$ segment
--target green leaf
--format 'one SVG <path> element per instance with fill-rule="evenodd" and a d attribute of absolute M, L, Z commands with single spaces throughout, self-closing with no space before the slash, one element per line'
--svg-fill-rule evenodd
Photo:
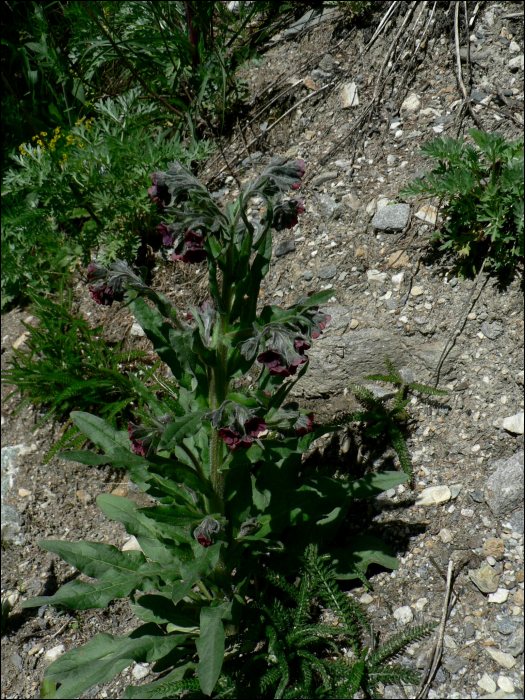
<path fill-rule="evenodd" d="M 196 642 L 197 651 L 199 655 L 199 660 L 197 671 L 200 685 L 204 694 L 210 696 L 220 675 L 224 656 L 226 634 L 222 620 L 229 615 L 231 608 L 231 603 L 225 603 L 216 607 L 202 607 L 200 618 L 200 635 Z"/>
<path fill-rule="evenodd" d="M 214 569 L 218 561 L 221 547 L 224 543 L 220 542 L 205 549 L 200 557 L 181 565 L 181 581 L 174 584 L 172 592 L 172 600 L 175 605 L 189 594 L 192 588 L 199 579 L 208 574 Z"/>
<path fill-rule="evenodd" d="M 151 698 L 170 697 L 170 693 L 173 693 L 173 686 L 186 677 L 189 671 L 194 671 L 196 664 L 188 661 L 186 664 L 175 669 L 165 676 L 151 683 L 137 687 L 133 686 L 128 686 L 122 696 L 124 700 L 148 700 Z"/>
<path fill-rule="evenodd" d="M 386 568 L 396 570 L 400 566 L 392 549 L 378 538 L 368 535 L 359 535 L 348 539 L 347 548 L 330 548 L 331 563 L 334 567 L 336 578 L 342 580 L 361 578 L 360 573 L 365 575 L 368 567 L 371 563 L 378 564 Z"/>
<path fill-rule="evenodd" d="M 56 684 L 48 679 L 44 679 L 41 686 L 40 696 L 42 700 L 51 700 L 55 698 L 56 688 Z"/>
<path fill-rule="evenodd" d="M 98 466 L 108 464 L 110 461 L 110 457 L 105 455 L 98 455 L 91 451 L 85 450 L 78 451 L 73 449 L 72 451 L 59 453 L 58 458 L 76 462 L 90 466 Z"/>
<path fill-rule="evenodd" d="M 171 449 L 180 443 L 184 437 L 195 435 L 201 427 L 202 417 L 207 412 L 203 410 L 189 414 L 177 419 L 169 424 L 162 435 L 159 445 L 159 450 L 167 449 Z"/>
<path fill-rule="evenodd" d="M 353 498 L 363 499 L 378 495 L 380 493 L 396 487 L 408 480 L 408 475 L 397 471 L 386 471 L 384 472 L 370 473 L 349 485 L 349 495 Z"/>
<path fill-rule="evenodd" d="M 127 448 L 130 452 L 131 446 L 127 431 L 117 431 L 108 423 L 102 419 L 89 413 L 73 411 L 70 416 L 74 423 L 84 435 L 107 454 L 111 454 L 116 448 Z"/>
<path fill-rule="evenodd" d="M 162 595 L 149 594 L 149 595 L 140 596 L 131 607 L 134 613 L 144 622 L 149 622 L 157 624 L 171 624 L 170 631 L 176 631 L 187 634 L 199 634 L 198 617 L 198 607 L 188 605 L 180 609 L 182 604 L 176 605 L 168 598 Z"/>
<path fill-rule="evenodd" d="M 139 506 L 129 499 L 122 497 L 105 494 L 97 497 L 97 504 L 107 517 L 123 524 L 127 532 L 136 537 L 144 553 L 152 560 L 171 567 L 178 562 L 174 555 L 175 547 L 168 548 L 161 542 L 159 537 L 162 533 L 156 523 L 141 512 Z"/>
<path fill-rule="evenodd" d="M 55 696 L 56 700 L 78 697 L 87 690 L 95 685 L 103 685 L 134 662 L 150 663 L 163 657 L 178 645 L 183 644 L 186 640 L 186 635 L 165 635 L 158 627 L 155 631 L 153 625 L 146 625 L 126 637 L 115 637 L 104 633 L 98 634 L 85 646 L 66 652 L 45 671 L 45 679 L 60 685 Z M 143 635 L 140 631 L 146 629 L 152 632 Z"/>
<path fill-rule="evenodd" d="M 118 576 L 133 575 L 146 560 L 142 552 L 133 552 L 133 559 L 126 553 L 119 551 L 115 546 L 97 542 L 91 542 L 83 541 L 75 543 L 57 540 L 43 541 L 39 543 L 42 548 L 57 555 L 87 576 L 98 579 L 113 575 Z"/>

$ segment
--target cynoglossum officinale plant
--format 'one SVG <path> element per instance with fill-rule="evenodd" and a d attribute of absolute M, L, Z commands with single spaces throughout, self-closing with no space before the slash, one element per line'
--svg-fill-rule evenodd
<path fill-rule="evenodd" d="M 46 670 L 46 680 L 61 684 L 56 697 L 73 697 L 114 674 L 95 664 L 119 656 L 118 670 L 135 661 L 157 661 L 156 671 L 175 666 L 175 675 L 198 654 L 197 674 L 203 693 L 210 695 L 219 677 L 228 637 L 242 628 L 246 597 L 254 587 L 253 571 L 281 552 L 279 566 L 298 567 L 305 545 L 315 541 L 334 564 L 339 578 L 363 577 L 371 559 L 395 566 L 395 560 L 365 537 L 353 544 L 350 557 L 342 546 L 330 553 L 330 542 L 339 529 L 354 498 L 368 498 L 407 480 L 400 472 L 373 473 L 353 482 L 322 476 L 300 476 L 302 456 L 316 438 L 338 429 L 334 426 L 316 426 L 314 416 L 287 399 L 291 389 L 308 368 L 308 349 L 331 319 L 318 308 L 332 296 L 332 290 L 304 296 L 286 309 L 269 305 L 257 313 L 260 285 L 269 268 L 272 251 L 271 231 L 294 227 L 305 208 L 301 198 L 282 198 L 287 191 L 298 189 L 305 170 L 304 162 L 275 157 L 260 176 L 245 185 L 236 202 L 221 210 L 206 189 L 179 163 L 170 164 L 167 172 L 154 172 L 150 193 L 165 215 L 159 231 L 179 264 L 208 264 L 210 300 L 182 315 L 166 297 L 145 284 L 144 275 L 120 260 L 107 267 L 92 262 L 87 271 L 93 300 L 105 306 L 125 300 L 163 362 L 170 367 L 174 380 L 165 382 L 163 400 L 131 374 L 134 387 L 147 406 L 140 424 L 118 432 L 100 417 L 74 411 L 71 419 L 104 454 L 81 451 L 65 453 L 63 457 L 87 464 L 111 464 L 129 469 L 131 478 L 156 501 L 151 507 L 140 508 L 130 499 L 109 495 L 99 496 L 98 504 L 106 516 L 123 523 L 140 544 L 142 552 L 120 552 L 116 547 L 96 542 L 45 541 L 42 545 L 99 582 L 72 581 L 44 602 L 77 608 L 104 607 L 114 598 L 133 597 L 136 615 L 145 623 L 126 638 L 99 635 L 82 650 L 70 651 Z M 248 221 L 246 209 L 255 196 L 265 201 L 266 210 L 258 224 Z M 234 385 L 256 365 L 260 370 L 255 388 L 240 390 Z M 42 598 L 26 602 L 30 606 L 42 604 Z M 93 664 L 93 674 L 87 673 L 86 663 Z"/>

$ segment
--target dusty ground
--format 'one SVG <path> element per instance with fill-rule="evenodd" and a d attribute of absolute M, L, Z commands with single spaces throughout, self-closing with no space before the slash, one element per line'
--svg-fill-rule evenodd
<path fill-rule="evenodd" d="M 291 90 L 246 128 L 246 142 L 314 89 L 294 82 L 307 77 L 318 88 L 333 81 L 335 85 L 310 98 L 249 149 L 260 167 L 276 153 L 307 160 L 307 181 L 300 191 L 307 209 L 294 231 L 278 234 L 275 244 L 292 239 L 294 250 L 274 260 L 260 303 L 288 304 L 300 293 L 331 284 L 335 296 L 329 305 L 343 309 L 355 323 L 342 333 L 350 341 L 376 331 L 410 348 L 428 348 L 424 358 L 407 354 L 404 365 L 412 369 L 416 381 L 432 381 L 440 350 L 465 310 L 474 282 L 454 279 L 452 259 L 435 255 L 427 241 L 433 225 L 417 218 L 418 202 L 412 202 L 410 224 L 396 235 L 375 231 L 370 222 L 381 200 L 392 201 L 406 181 L 430 165 L 418 153 L 419 145 L 441 133 L 456 137 L 459 94 L 456 81 L 452 13 L 445 15 L 445 3 L 438 3 L 437 21 L 414 68 L 406 71 L 409 55 L 396 68 L 376 111 L 353 132 L 352 128 L 374 95 L 378 72 L 395 33 L 399 15 L 361 59 L 357 58 L 375 31 L 384 10 L 365 28 L 347 26 L 339 13 L 303 35 L 274 42 L 261 65 L 247 69 L 245 77 L 254 98 L 282 74 L 281 82 L 255 104 L 253 114 L 287 85 Z M 442 664 L 427 696 L 436 698 L 523 697 L 523 504 L 497 517 L 486 504 L 483 491 L 497 461 L 523 450 L 523 436 L 501 429 L 501 420 L 523 410 L 523 317 L 522 270 L 510 284 L 501 287 L 492 279 L 478 281 L 473 300 L 479 295 L 440 378 L 449 395 L 433 406 L 420 400 L 411 410 L 415 420 L 408 442 L 414 463 L 414 488 L 398 489 L 369 504 L 357 504 L 348 532 L 375 534 L 389 543 L 401 562 L 397 573 L 370 569 L 373 591 L 352 588 L 383 634 L 393 633 L 408 621 L 415 624 L 440 619 L 448 561 L 468 558 L 455 584 L 460 598 L 447 623 Z M 43 467 L 43 456 L 56 435 L 49 426 L 32 432 L 38 413 L 27 408 L 15 418 L 13 399 L 2 407 L 3 446 L 26 444 L 28 453 L 19 459 L 7 501 L 21 514 L 24 543 L 4 545 L 1 590 L 18 590 L 23 598 L 54 591 L 76 572 L 36 546 L 39 539 L 56 538 L 99 540 L 122 546 L 128 537 L 121 525 L 107 521 L 94 503 L 97 495 L 115 491 L 142 500 L 124 474 L 108 468 L 90 468 L 59 460 Z M 7 634 L 2 637 L 2 698 L 38 697 L 47 651 L 63 643 L 66 649 L 88 642 L 100 630 L 123 635 L 136 625 L 128 604 L 117 602 L 105 610 L 59 614 L 50 608 L 22 612 L 15 604 Z M 523 70 L 509 69 L 509 61 L 523 53 L 522 18 L 506 17 L 523 9 L 520 3 L 486 3 L 480 5 L 470 30 L 475 54 L 472 88 L 493 97 L 491 104 L 474 108 L 486 131 L 498 130 L 511 140 L 522 135 Z M 105 321 L 109 342 L 125 337 L 128 344 L 148 349 L 146 340 L 129 335 L 132 319 L 127 309 L 95 307 L 79 279 L 75 303 L 94 325 Z M 202 274 L 174 268 L 160 254 L 153 282 L 181 306 L 203 299 Z M 324 419 L 352 406 L 343 383 L 335 389 L 304 380 L 303 403 Z M 352 377 L 351 359 L 334 357 L 334 336 L 328 328 L 312 357 L 312 370 L 329 361 L 337 376 Z M 15 309 L 2 319 L 2 368 L 9 358 L 11 345 L 21 335 L 29 310 Z M 493 602 L 468 577 L 484 561 L 498 578 L 501 602 Z M 345 452 L 328 447 L 340 470 L 356 472 L 363 468 L 356 455 L 362 436 L 353 431 Z M 101 688 L 95 688 L 83 697 L 121 697 L 126 684 L 137 683 L 129 669 Z M 449 486 L 452 496 L 442 505 L 423 507 L 414 502 L 421 490 L 436 485 Z M 423 670 L 434 637 L 411 648 L 404 662 Z M 212 182 L 223 202 L 235 196 L 236 184 L 227 170 Z M 341 86 L 354 81 L 358 86 L 359 106 L 341 109 Z M 226 149 L 231 163 L 247 157 L 244 141 L 239 137 Z M 400 113 L 401 102 L 414 92 L 421 104 L 415 113 Z M 415 689 L 386 687 L 384 697 L 414 697 Z M 505 91 L 510 110 L 496 100 L 496 84 Z M 203 175 L 215 176 L 224 165 L 219 157 Z M 252 172 L 242 166 L 233 173 L 242 180 Z M 391 254 L 404 252 L 399 265 L 393 269 Z M 461 127 L 461 134 L 474 125 L 468 116 Z M 391 278 L 405 272 L 398 290 Z M 332 174 L 318 186 L 315 178 L 324 173 Z M 403 16 L 408 3 L 397 3 Z M 471 18 L 477 3 L 468 3 Z M 372 269 L 387 275 L 374 278 Z M 19 488 L 31 493 L 20 497 Z"/>

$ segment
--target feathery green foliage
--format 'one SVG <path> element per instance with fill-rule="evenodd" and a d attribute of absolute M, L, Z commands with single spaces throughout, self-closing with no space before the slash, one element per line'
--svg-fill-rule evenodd
<path fill-rule="evenodd" d="M 407 646 L 429 634 L 437 623 L 429 623 L 402 631 L 380 644 L 378 634 L 374 633 L 366 614 L 350 594 L 343 593 L 336 582 L 334 573 L 318 554 L 315 546 L 308 546 L 304 556 L 302 569 L 295 584 L 291 584 L 266 567 L 259 571 L 269 585 L 259 592 L 258 600 L 249 602 L 241 630 L 229 639 L 221 676 L 211 698 L 352 698 L 360 687 L 369 697 L 380 698 L 378 684 L 418 684 L 417 674 L 394 662 Z M 140 697 L 157 698 L 178 697 L 205 698 L 196 681 L 189 675 L 179 680 L 163 679 L 155 682 L 151 690 Z"/>
<path fill-rule="evenodd" d="M 524 259 L 524 182 L 523 139 L 508 143 L 501 133 L 485 133 L 470 128 L 469 133 L 478 148 L 465 144 L 462 136 L 458 141 L 448 137 L 442 137 L 424 145 L 421 150 L 424 155 L 437 162 L 437 166 L 423 178 L 414 180 L 401 190 L 400 197 L 418 195 L 426 199 L 435 198 L 444 204 L 445 221 L 441 230 L 436 231 L 433 239 L 443 241 L 440 250 L 451 249 L 459 255 L 461 273 L 465 275 L 475 274 L 487 257 L 487 264 L 496 274 L 513 272 L 517 264 Z"/>
<path fill-rule="evenodd" d="M 45 413 L 36 425 L 41 426 L 45 421 L 65 418 L 74 409 L 95 409 L 115 427 L 129 414 L 128 408 L 131 402 L 138 398 L 131 380 L 120 370 L 124 366 L 130 366 L 146 354 L 140 351 L 122 352 L 119 344 L 111 349 L 99 338 L 103 327 L 91 329 L 83 318 L 71 312 L 72 294 L 70 290 L 62 295 L 61 301 L 55 302 L 33 292 L 29 292 L 32 303 L 31 310 L 33 315 L 40 323 L 35 327 L 24 323 L 27 335 L 25 342 L 27 349 L 15 349 L 7 370 L 2 375 L 2 382 L 15 387 L 10 396 L 19 392 L 22 402 L 17 410 L 28 404 L 44 407 Z M 46 463 L 60 450 L 66 447 L 77 449 L 85 442 L 85 437 L 68 419 L 62 436 L 46 456 Z"/>
<path fill-rule="evenodd" d="M 392 364 L 386 355 L 385 362 L 388 373 L 365 376 L 365 380 L 370 380 L 390 383 L 399 388 L 393 398 L 376 397 L 370 389 L 357 384 L 351 384 L 351 389 L 357 399 L 367 410 L 363 412 L 357 412 L 351 415 L 348 421 L 361 421 L 367 424 L 365 435 L 370 438 L 374 439 L 384 435 L 388 435 L 397 454 L 403 471 L 410 477 L 412 476 L 412 465 L 409 451 L 399 424 L 405 423 L 411 417 L 406 409 L 410 401 L 408 397 L 409 392 L 417 392 L 421 394 L 440 396 L 447 395 L 446 391 L 437 389 L 417 382 L 406 382 Z"/>

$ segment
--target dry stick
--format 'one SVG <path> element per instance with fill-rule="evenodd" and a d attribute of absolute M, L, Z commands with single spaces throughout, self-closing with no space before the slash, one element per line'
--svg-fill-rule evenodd
<path fill-rule="evenodd" d="M 258 140 L 264 136 L 293 111 L 313 96 L 318 94 L 332 85 L 334 83 L 329 83 L 315 92 L 312 92 L 293 106 L 271 125 L 262 133 L 254 138 L 247 144 L 247 148 L 253 145 Z M 209 180 L 207 182 L 208 185 L 222 174 L 227 169 L 224 166 L 220 171 Z"/>
<path fill-rule="evenodd" d="M 415 11 L 416 3 L 413 2 L 406 14 L 402 25 L 391 43 L 390 47 L 386 53 L 383 63 L 380 69 L 373 97 L 359 118 L 357 118 L 347 135 L 336 144 L 324 157 L 319 160 L 319 164 L 322 165 L 332 158 L 351 137 L 357 128 L 359 128 L 372 110 L 378 97 L 387 82 L 390 72 L 385 78 L 381 86 L 381 90 L 378 90 L 383 73 L 392 54 L 397 45 L 399 39 L 406 24 L 411 18 Z M 391 70 L 394 68 L 394 64 Z"/>
<path fill-rule="evenodd" d="M 451 558 L 448 565 L 445 596 L 442 612 L 442 615 L 437 640 L 426 671 L 423 675 L 416 696 L 416 700 L 426 697 L 429 688 L 441 659 L 445 629 L 449 611 L 449 603 L 451 595 L 454 564 Z M 452 608 L 457 597 L 454 594 L 450 608 Z"/>
<path fill-rule="evenodd" d="M 458 116 L 458 120 L 465 108 L 469 112 L 478 127 L 481 131 L 485 131 L 479 119 L 473 110 L 463 81 L 459 43 L 459 2 L 456 2 L 455 9 L 454 30 L 455 28 L 455 44 L 457 67 L 457 76 L 458 84 L 463 96 L 463 107 Z M 469 60 L 469 53 L 468 48 L 470 43 L 467 36 L 467 60 Z"/>
<path fill-rule="evenodd" d="M 434 386 L 437 387 L 439 381 L 441 368 L 447 356 L 454 346 L 457 339 L 460 335 L 466 321 L 467 315 L 471 312 L 480 296 L 489 279 L 489 274 L 488 272 L 479 293 L 471 306 L 471 299 L 477 287 L 479 279 L 484 269 L 488 256 L 487 255 L 477 275 L 471 291 L 454 329 L 451 335 L 446 342 L 436 369 L 435 376 L 436 377 Z"/>
<path fill-rule="evenodd" d="M 109 34 L 94 15 L 89 7 L 89 3 L 84 0 L 83 4 L 88 14 L 113 47 L 116 52 L 134 77 L 150 95 L 166 107 L 168 111 L 180 117 L 184 117 L 182 113 L 171 105 L 161 96 L 156 93 L 141 77 L 136 71 Z"/>

